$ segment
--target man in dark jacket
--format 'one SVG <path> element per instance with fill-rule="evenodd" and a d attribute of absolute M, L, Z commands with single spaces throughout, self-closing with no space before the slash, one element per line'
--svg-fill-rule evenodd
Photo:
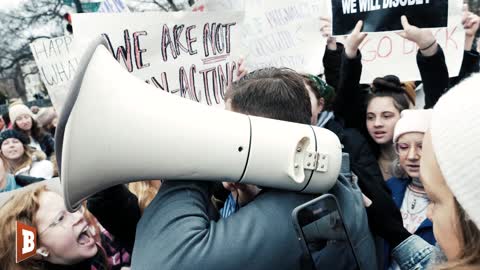
<path fill-rule="evenodd" d="M 184 181 L 165 181 L 156 197 L 145 211 L 138 225 L 133 253 L 132 269 L 289 269 L 303 269 L 302 250 L 292 223 L 291 212 L 295 207 L 312 199 L 317 196 L 276 190 L 264 189 L 250 202 L 228 218 L 218 220 L 218 214 L 211 204 L 212 185 L 207 183 Z M 227 95 L 227 104 L 233 111 L 280 120 L 309 124 L 311 116 L 310 101 L 302 79 L 299 75 L 291 71 L 275 69 L 266 69 L 248 75 L 233 86 L 232 95 Z M 368 229 L 368 225 L 360 191 L 351 183 L 339 180 L 331 191 L 341 202 L 346 225 L 350 231 L 354 245 L 364 269 L 376 269 L 373 241 Z M 339 265 L 345 258 L 339 254 L 328 258 L 324 265 Z M 339 269 L 356 269 L 355 265 L 351 263 Z M 320 266 L 324 262 L 317 262 Z"/>

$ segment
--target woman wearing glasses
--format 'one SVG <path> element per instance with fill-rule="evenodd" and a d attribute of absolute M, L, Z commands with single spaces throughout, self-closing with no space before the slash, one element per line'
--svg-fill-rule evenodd
<path fill-rule="evenodd" d="M 392 193 L 393 198 L 402 215 L 404 227 L 411 233 L 419 236 L 432 245 L 436 243 L 433 233 L 433 227 L 432 223 L 427 217 L 427 208 L 430 202 L 426 192 L 420 180 L 420 162 L 422 154 L 422 143 L 424 135 L 430 124 L 432 110 L 404 110 L 395 127 L 393 139 L 395 150 L 398 155 L 397 159 L 394 161 L 392 169 L 394 176 L 386 182 Z M 392 268 L 397 270 L 397 266 L 393 265 Z"/>
<path fill-rule="evenodd" d="M 105 269 L 122 270 L 129 269 L 130 255 L 125 249 L 119 248 L 107 232 L 98 228 L 95 218 L 81 207 L 77 212 L 69 213 L 65 208 L 63 198 L 55 192 L 48 190 L 44 185 L 31 190 L 25 190 L 15 194 L 0 210 L 0 226 L 2 230 L 2 237 L 0 237 L 0 269 L 24 270 L 29 269 L 43 270 L 50 269 L 77 269 L 98 270 Z M 20 263 L 15 264 L 15 251 L 16 221 L 32 226 L 37 228 L 37 255 Z"/>

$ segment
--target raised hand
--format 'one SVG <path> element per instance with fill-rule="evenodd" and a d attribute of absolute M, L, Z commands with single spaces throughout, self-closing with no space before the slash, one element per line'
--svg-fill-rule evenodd
<path fill-rule="evenodd" d="M 239 80 L 245 76 L 247 73 L 248 75 L 248 71 L 245 66 L 245 62 L 244 58 L 240 58 L 238 61 L 238 65 L 237 76 L 237 80 Z"/>
<path fill-rule="evenodd" d="M 367 37 L 367 33 L 365 33 L 361 32 L 363 25 L 363 21 L 358 21 L 354 29 L 351 34 L 347 37 L 345 44 L 345 52 L 348 58 L 352 59 L 356 57 L 357 56 L 357 52 L 360 45 L 365 39 Z"/>
<path fill-rule="evenodd" d="M 401 21 L 404 31 L 399 34 L 400 36 L 417 44 L 421 52 L 425 56 L 430 56 L 436 53 L 438 49 L 438 44 L 437 46 L 436 40 L 432 32 L 428 29 L 421 29 L 415 26 L 410 24 L 406 16 L 402 16 Z"/>
<path fill-rule="evenodd" d="M 321 31 L 323 37 L 327 38 L 327 48 L 330 50 L 335 50 L 337 49 L 336 38 L 332 37 L 332 30 L 331 19 L 325 17 L 321 17 L 320 20 L 320 33 Z"/>
<path fill-rule="evenodd" d="M 468 5 L 465 4 L 463 9 L 463 13 L 462 22 L 465 32 L 465 51 L 466 49 L 468 51 L 472 49 L 474 39 L 477 32 L 479 28 L 480 22 L 480 17 L 473 13 L 468 10 Z"/>

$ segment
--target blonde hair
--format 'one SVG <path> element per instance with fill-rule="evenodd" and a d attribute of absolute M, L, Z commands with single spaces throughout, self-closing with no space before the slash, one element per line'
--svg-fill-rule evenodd
<path fill-rule="evenodd" d="M 17 264 L 15 261 L 16 252 L 15 248 L 16 238 L 16 221 L 19 221 L 25 224 L 33 227 L 37 227 L 36 218 L 36 214 L 40 207 L 39 198 L 41 193 L 46 191 L 55 192 L 52 190 L 48 189 L 46 185 L 41 185 L 41 186 L 31 189 L 26 188 L 15 194 L 0 208 L 0 228 L 2 228 L 2 234 L 0 238 L 0 269 L 19 270 L 47 270 L 47 262 L 42 260 L 28 259 Z M 96 225 L 95 219 L 87 209 L 84 215 L 88 223 L 94 226 L 97 232 L 100 232 L 98 225 Z M 100 235 L 97 233 L 95 239 L 97 243 L 100 242 Z"/>
<path fill-rule="evenodd" d="M 11 161 L 6 158 L 3 154 L 4 153 L 0 153 L 0 156 L 2 156 L 3 160 L 6 160 L 8 165 L 8 169 L 11 173 L 15 175 L 19 170 L 28 166 L 31 166 L 34 161 L 38 161 L 45 160 L 46 156 L 44 152 L 32 149 L 30 146 L 23 144 L 24 150 L 24 152 L 18 165 L 16 165 Z"/>
<path fill-rule="evenodd" d="M 158 180 L 152 180 L 148 181 L 144 181 L 134 182 L 128 184 L 128 188 L 131 192 L 137 196 L 139 206 L 143 214 L 143 211 L 150 203 L 153 200 L 157 193 L 159 188 L 157 184 L 156 184 Z"/>
<path fill-rule="evenodd" d="M 52 161 L 53 167 L 53 177 L 58 177 L 59 175 L 58 165 L 55 152 L 54 151 L 50 159 L 51 163 Z"/>
<path fill-rule="evenodd" d="M 442 270 L 456 270 L 460 269 L 465 270 L 476 270 L 480 269 L 480 231 L 474 222 L 470 219 L 456 199 L 455 202 L 455 211 L 457 214 L 457 224 L 456 228 L 457 234 L 460 239 L 461 246 L 462 248 L 459 255 L 457 260 L 441 265 L 435 269 Z"/>

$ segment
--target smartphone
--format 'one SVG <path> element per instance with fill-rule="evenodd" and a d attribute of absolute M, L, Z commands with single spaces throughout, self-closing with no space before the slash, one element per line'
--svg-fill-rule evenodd
<path fill-rule="evenodd" d="M 303 269 L 312 269 L 316 270 L 325 269 L 339 270 L 350 269 L 354 270 L 360 268 L 359 262 L 354 250 L 347 230 L 344 224 L 342 214 L 335 196 L 331 194 L 326 194 L 317 198 L 295 208 L 292 212 L 293 222 L 297 233 L 298 239 L 303 250 L 302 265 Z"/>

